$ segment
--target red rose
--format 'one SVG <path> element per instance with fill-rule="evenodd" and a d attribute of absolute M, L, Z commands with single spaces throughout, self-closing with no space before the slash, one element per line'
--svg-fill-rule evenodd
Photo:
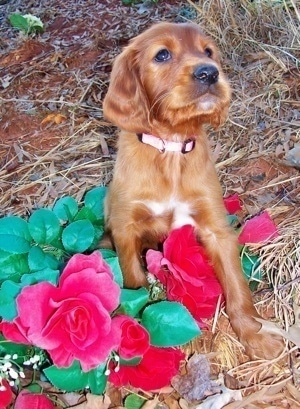
<path fill-rule="evenodd" d="M 41 394 L 33 394 L 26 390 L 22 390 L 18 396 L 16 400 L 14 408 L 17 409 L 53 409 L 57 408 L 54 405 L 45 395 Z"/>
<path fill-rule="evenodd" d="M 201 318 L 211 318 L 215 311 L 217 302 L 219 297 L 222 293 L 222 289 L 215 275 L 214 270 L 207 257 L 203 247 L 197 242 L 192 225 L 187 225 L 177 229 L 173 230 L 163 244 L 163 252 L 152 250 L 148 250 L 146 257 L 148 270 L 156 276 L 166 288 L 168 300 L 181 302 L 191 313 L 201 326 L 202 324 Z"/>
<path fill-rule="evenodd" d="M 11 388 L 6 380 L 5 379 L 0 382 L 0 409 L 6 409 L 13 399 L 13 394 Z"/>
<path fill-rule="evenodd" d="M 170 348 L 159 348 L 151 346 L 150 347 L 139 364 L 135 366 L 120 366 L 119 371 L 115 372 L 111 366 L 111 372 L 109 376 L 109 381 L 118 387 L 128 385 L 145 390 L 153 390 L 160 389 L 165 386 L 169 385 L 171 380 L 178 372 L 181 360 L 183 360 L 185 356 L 183 352 L 178 349 Z"/>
<path fill-rule="evenodd" d="M 135 357 L 142 357 L 149 348 L 150 336 L 146 329 L 139 324 L 136 320 L 130 317 L 121 315 L 113 318 L 114 325 L 117 325 L 121 330 L 121 340 L 118 352 L 122 359 L 129 360 Z"/>
<path fill-rule="evenodd" d="M 116 309 L 119 304 L 120 288 L 113 280 L 113 276 L 108 265 L 103 260 L 99 252 L 95 252 L 88 256 L 79 254 L 72 257 L 65 268 L 60 278 L 58 288 L 47 281 L 23 288 L 16 301 L 19 315 L 12 324 L 6 323 L 2 328 L 4 336 L 12 341 L 19 342 L 22 337 L 27 339 L 29 343 L 48 351 L 55 365 L 62 367 L 69 367 L 75 359 L 79 360 L 84 371 L 88 371 L 96 367 L 107 359 L 111 351 L 119 346 L 121 333 L 120 328 L 111 321 L 110 313 Z M 8 328 L 11 324 L 10 338 Z"/>

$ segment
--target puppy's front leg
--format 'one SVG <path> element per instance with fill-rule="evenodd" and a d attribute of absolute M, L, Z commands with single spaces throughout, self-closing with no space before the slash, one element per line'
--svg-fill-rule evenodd
<path fill-rule="evenodd" d="M 247 354 L 252 358 L 263 358 L 270 359 L 278 356 L 283 348 L 282 339 L 269 334 L 258 334 L 261 324 L 256 321 L 254 317 L 260 317 L 253 304 L 252 296 L 242 272 L 239 256 L 236 236 L 227 223 L 222 207 L 222 203 L 212 203 L 209 199 L 197 216 L 198 232 L 201 240 L 204 244 L 207 251 L 214 266 L 216 274 L 222 287 L 226 301 L 226 311 L 229 317 L 231 324 L 239 339 L 244 346 Z"/>
<path fill-rule="evenodd" d="M 124 287 L 129 288 L 138 288 L 143 286 L 147 286 L 147 282 L 146 275 L 143 270 L 141 264 L 141 240 L 129 230 L 131 229 L 127 227 L 126 231 L 118 230 L 113 233 L 113 240 L 119 259 L 120 265 L 122 270 L 124 281 Z"/>

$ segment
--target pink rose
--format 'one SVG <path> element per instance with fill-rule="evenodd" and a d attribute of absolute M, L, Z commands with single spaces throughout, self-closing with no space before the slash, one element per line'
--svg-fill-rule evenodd
<path fill-rule="evenodd" d="M 117 325 L 121 330 L 121 340 L 118 352 L 121 358 L 128 360 L 136 357 L 140 357 L 144 355 L 149 348 L 150 342 L 150 338 L 149 334 L 146 329 L 139 324 L 136 320 L 130 317 L 121 315 L 113 318 L 114 325 Z"/>
<path fill-rule="evenodd" d="M 213 267 L 210 263 L 203 247 L 197 242 L 192 225 L 187 225 L 177 229 L 173 230 L 163 244 L 163 252 L 152 250 L 148 250 L 146 257 L 148 270 L 156 276 L 166 288 L 168 300 L 181 302 L 190 312 L 200 325 L 203 325 L 202 318 L 211 318 L 215 311 L 217 302 L 219 297 L 222 293 L 222 289 L 215 275 Z"/>
<path fill-rule="evenodd" d="M 56 407 L 45 395 L 41 394 L 33 394 L 26 390 L 22 390 L 18 396 L 16 400 L 14 408 L 17 409 L 55 409 Z"/>
<path fill-rule="evenodd" d="M 16 342 L 22 342 L 22 338 L 27 339 L 29 343 L 48 351 L 55 365 L 59 367 L 69 367 L 75 359 L 79 360 L 84 371 L 88 371 L 96 367 L 107 359 L 111 351 L 118 348 L 120 341 L 121 331 L 119 327 L 113 323 L 110 314 L 119 306 L 120 288 L 114 281 L 109 267 L 103 260 L 99 252 L 95 252 L 88 256 L 79 254 L 72 257 L 62 273 L 57 287 L 48 282 L 42 282 L 35 285 L 25 287 L 16 299 L 19 316 L 10 324 L 2 325 L 2 330 L 5 337 Z"/>
<path fill-rule="evenodd" d="M 120 366 L 119 370 L 116 372 L 111 364 L 111 372 L 109 376 L 109 381 L 118 387 L 129 385 L 146 391 L 159 389 L 170 384 L 172 378 L 178 373 L 180 362 L 184 359 L 185 355 L 181 350 L 173 348 L 159 348 L 151 346 L 150 347 L 143 357 L 140 363 L 135 366 Z"/>

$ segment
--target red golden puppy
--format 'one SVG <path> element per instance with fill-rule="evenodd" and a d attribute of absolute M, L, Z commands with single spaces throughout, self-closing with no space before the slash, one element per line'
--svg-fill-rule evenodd
<path fill-rule="evenodd" d="M 220 66 L 219 52 L 213 41 L 194 24 L 158 23 L 135 38 L 116 59 L 113 67 L 109 89 L 104 101 L 104 116 L 121 129 L 114 175 L 106 202 L 106 217 L 107 229 L 118 254 L 124 277 L 126 287 L 136 288 L 148 284 L 141 263 L 141 254 L 143 249 L 156 246 L 172 229 L 187 224 L 193 225 L 198 238 L 204 245 L 212 261 L 226 298 L 226 309 L 232 326 L 251 357 L 272 357 L 278 354 L 282 346 L 281 341 L 268 334 L 258 334 L 261 325 L 253 318 L 259 316 L 253 304 L 250 292 L 241 270 L 236 237 L 227 222 L 220 185 L 210 153 L 204 126 L 208 124 L 217 127 L 225 120 L 231 95 L 230 88 Z"/>

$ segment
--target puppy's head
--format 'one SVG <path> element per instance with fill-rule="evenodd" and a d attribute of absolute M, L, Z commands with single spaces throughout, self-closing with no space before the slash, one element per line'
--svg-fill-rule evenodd
<path fill-rule="evenodd" d="M 165 129 L 176 133 L 178 129 L 186 129 L 198 127 L 205 123 L 209 123 L 214 126 L 218 126 L 225 120 L 230 99 L 230 88 L 220 66 L 219 52 L 214 42 L 201 31 L 196 24 L 188 24 L 160 23 L 153 26 L 132 40 L 122 53 L 117 57 L 113 66 L 110 85 L 104 101 L 104 116 L 113 123 L 122 129 L 136 133 L 155 133 L 156 130 Z"/>

